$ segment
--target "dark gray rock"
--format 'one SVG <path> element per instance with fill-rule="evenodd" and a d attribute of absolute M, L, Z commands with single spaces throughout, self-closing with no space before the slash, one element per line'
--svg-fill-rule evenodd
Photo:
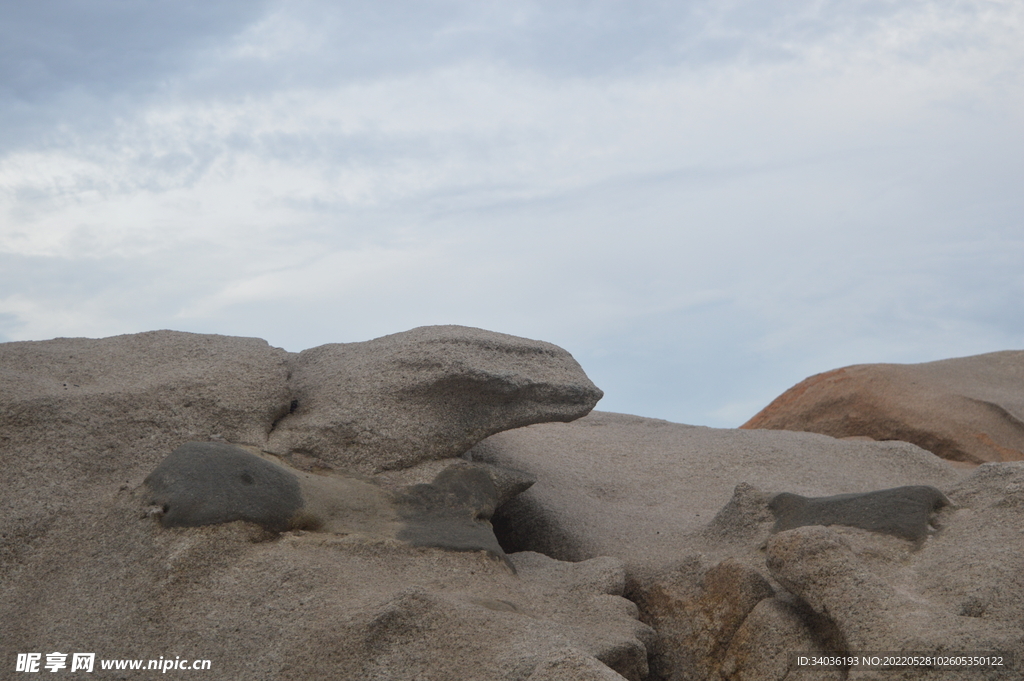
<path fill-rule="evenodd" d="M 777 518 L 773 531 L 778 532 L 806 526 L 844 525 L 892 535 L 918 542 L 927 536 L 931 514 L 950 503 L 944 494 L 933 486 L 917 485 L 869 492 L 810 498 L 790 493 L 781 493 L 771 499 L 769 507 Z"/>
<path fill-rule="evenodd" d="M 275 532 L 298 529 L 345 535 L 357 534 L 380 538 L 396 538 L 412 546 L 461 551 L 485 551 L 511 565 L 494 534 L 490 520 L 498 506 L 533 484 L 533 479 L 524 474 L 483 464 L 461 463 L 444 468 L 431 483 L 411 485 L 391 492 L 371 481 L 334 474 L 318 475 L 292 469 L 234 444 L 192 442 L 176 448 L 145 480 L 145 502 L 164 527 L 203 526 L 242 520 L 255 523 Z"/>
<path fill-rule="evenodd" d="M 403 526 L 396 536 L 412 545 L 463 551 L 483 550 L 508 562 L 504 552 L 497 539 L 490 521 L 496 509 L 503 501 L 528 488 L 533 484 L 533 479 L 521 474 L 517 479 L 514 472 L 480 464 L 453 465 L 440 472 L 432 483 L 412 485 L 398 494 L 397 502 Z"/>
<path fill-rule="evenodd" d="M 257 523 L 272 530 L 281 531 L 288 529 L 303 504 L 298 477 L 286 469 L 234 445 L 212 442 L 191 442 L 178 447 L 143 481 L 150 492 L 147 503 L 158 508 L 161 524 L 166 527 L 211 525 L 241 520 Z"/>

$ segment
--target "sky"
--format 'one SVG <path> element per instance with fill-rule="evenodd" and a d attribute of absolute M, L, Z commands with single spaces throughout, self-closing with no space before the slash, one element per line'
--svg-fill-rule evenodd
<path fill-rule="evenodd" d="M 1024 4 L 1018 0 L 868 0 L 523 1 L 0 0 L 0 342 L 117 335 L 159 329 L 258 337 L 292 352 L 332 342 L 356 342 L 429 324 L 459 324 L 553 342 L 569 350 L 605 394 L 599 409 L 718 427 L 738 427 L 788 387 L 813 374 L 856 363 L 926 361 L 1024 347 Z"/>

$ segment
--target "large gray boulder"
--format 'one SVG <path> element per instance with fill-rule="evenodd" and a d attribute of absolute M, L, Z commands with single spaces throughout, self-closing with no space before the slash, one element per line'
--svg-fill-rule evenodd
<path fill-rule="evenodd" d="M 581 560 L 609 554 L 625 561 L 632 575 L 656 572 L 705 546 L 704 527 L 732 498 L 737 485 L 751 484 L 765 494 L 786 492 L 811 497 L 871 491 L 905 485 L 929 485 L 940 487 L 956 482 L 963 474 L 932 454 L 908 443 L 844 441 L 809 433 L 704 428 L 621 414 L 595 412 L 571 424 L 541 424 L 497 434 L 477 445 L 468 454 L 472 459 L 526 472 L 536 478 L 536 484 L 503 507 L 493 520 L 507 549 L 537 551 L 564 560 Z M 713 541 L 749 545 L 757 540 L 739 537 L 747 526 L 743 523 L 718 535 Z"/>
<path fill-rule="evenodd" d="M 295 467 L 306 471 L 340 469 L 370 473 L 463 454 L 474 442 L 500 430 L 547 420 L 570 420 L 587 413 L 602 395 L 568 353 L 554 345 L 466 327 L 425 327 L 368 342 L 324 346 L 293 355 L 259 339 L 160 331 L 98 339 L 61 339 L 0 344 L 0 443 L 6 455 L 0 467 L 9 493 L 0 497 L 0 514 L 21 529 L 0 538 L 0 551 L 9 551 L 24 536 L 33 536 L 51 515 L 67 507 L 75 490 L 117 477 L 134 487 L 172 450 L 188 441 L 220 441 L 252 446 L 275 453 Z"/>
<path fill-rule="evenodd" d="M 639 605 L 641 619 L 658 632 L 650 647 L 651 679 L 795 681 L 799 679 L 998 679 L 1019 677 L 1021 667 L 944 669 L 852 670 L 795 667 L 793 653 L 1009 653 L 1017 666 L 1024 657 L 1024 534 L 1024 463 L 988 463 L 968 473 L 909 443 L 839 440 L 810 433 L 707 429 L 596 411 L 575 423 L 538 425 L 492 436 L 470 451 L 471 458 L 527 471 L 539 482 L 498 511 L 495 527 L 506 548 L 539 550 L 563 559 L 584 560 L 594 555 L 618 556 L 627 565 L 627 595 Z"/>
<path fill-rule="evenodd" d="M 13 555 L 23 552 L 59 518 L 79 513 L 81 497 L 116 484 L 135 488 L 167 453 L 186 441 L 209 440 L 264 444 L 275 420 L 288 413 L 291 397 L 286 385 L 288 353 L 259 339 L 158 331 L 101 339 L 64 339 L 0 344 L 0 472 L 5 490 L 1 495 L 0 572 Z"/>
<path fill-rule="evenodd" d="M 144 658 L 210 659 L 218 679 L 542 679 L 564 670 L 567 678 L 644 678 L 652 631 L 638 620 L 636 606 L 622 597 L 626 576 L 622 562 L 608 557 L 571 565 L 531 552 L 504 557 L 487 521 L 498 506 L 528 485 L 530 477 L 459 459 L 430 460 L 463 452 L 478 436 L 540 418 L 571 419 L 601 395 L 567 354 L 554 346 L 476 330 L 448 327 L 413 331 L 407 353 L 384 341 L 382 358 L 356 351 L 350 364 L 329 362 L 333 350 L 322 352 L 318 365 L 257 340 L 164 331 L 97 340 L 77 339 L 0 344 L 0 473 L 5 481 L 0 506 L 0 660 L 11 671 L 18 653 L 95 652 L 99 676 L 101 660 Z M 329 424 L 352 428 L 352 412 L 367 415 L 360 447 L 339 448 Z M 342 390 L 344 367 L 351 365 L 359 391 L 348 398 Z M 431 446 L 410 451 L 390 449 L 421 436 L 433 438 Z M 415 462 L 408 479 L 396 484 L 397 466 Z M 334 408 L 331 395 L 364 405 Z M 434 411 L 421 402 L 429 395 L 443 405 Z M 302 449 L 282 447 L 289 437 L 297 437 Z M 365 474 L 390 467 L 388 479 Z M 328 387 L 314 385 L 320 369 Z"/>
<path fill-rule="evenodd" d="M 276 453 L 313 457 L 318 464 L 336 468 L 350 468 L 371 473 L 413 465 L 419 461 L 459 456 L 483 438 L 498 432 L 540 422 L 571 421 L 586 415 L 603 395 L 568 352 L 552 344 L 462 326 L 430 326 L 359 343 L 323 345 L 300 353 L 289 360 L 289 383 L 294 407 L 291 413 L 276 424 L 267 448 Z"/>

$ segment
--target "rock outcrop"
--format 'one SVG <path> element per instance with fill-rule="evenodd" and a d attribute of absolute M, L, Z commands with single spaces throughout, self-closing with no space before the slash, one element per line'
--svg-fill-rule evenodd
<path fill-rule="evenodd" d="M 79 513 L 84 497 L 122 485 L 135 489 L 164 456 L 186 441 L 207 440 L 257 444 L 265 442 L 274 421 L 288 412 L 291 397 L 287 388 L 288 353 L 257 339 L 158 331 L 103 339 L 64 339 L 0 344 L 0 451 L 4 452 L 0 467 L 5 489 L 0 496 L 0 513 L 5 529 L 0 534 L 0 571 L 9 566 L 8 560 L 24 552 L 59 519 Z"/>
<path fill-rule="evenodd" d="M 162 530 L 136 511 L 141 500 L 124 491 L 81 513 L 78 523 L 58 522 L 6 578 L 0 610 L 6 624 L 0 648 L 4 665 L 12 669 L 16 652 L 93 651 L 102 659 L 176 657 L 212 660 L 211 676 L 221 679 L 516 679 L 528 677 L 536 667 L 570 649 L 586 655 L 591 663 L 635 681 L 645 678 L 648 629 L 636 619 L 636 606 L 620 597 L 623 580 L 622 564 L 610 558 L 569 565 L 542 556 L 512 555 L 517 573 L 481 554 L 410 547 L 402 542 L 300 531 L 273 536 L 242 523 Z"/>
<path fill-rule="evenodd" d="M 276 424 L 267 448 L 274 453 L 313 457 L 317 463 L 334 468 L 350 468 L 369 473 L 410 466 L 421 461 L 459 456 L 479 441 L 494 433 L 535 423 L 573 420 L 587 414 L 602 396 L 570 354 L 555 345 L 482 330 L 455 326 L 428 326 L 360 343 L 330 344 L 303 351 L 289 360 L 293 410 Z"/>
<path fill-rule="evenodd" d="M 1024 459 L 1024 351 L 1004 351 L 974 356 L 912 365 L 888 364 L 856 365 L 812 376 L 785 392 L 741 427 L 745 429 L 766 429 L 817 432 L 838 438 L 865 437 L 877 440 L 901 440 L 913 443 L 949 460 L 971 464 Z"/>
<path fill-rule="evenodd" d="M 945 656 L 1001 652 L 1017 664 L 999 669 L 990 666 L 968 670 L 893 669 L 878 678 L 913 679 L 1007 679 L 1020 675 L 1019 661 L 1024 650 L 1024 517 L 1024 462 L 983 464 L 971 476 L 945 490 L 953 504 L 939 512 L 939 531 L 918 549 L 912 543 L 878 533 L 835 527 L 803 527 L 776 534 L 767 544 L 767 567 L 780 584 L 834 624 L 848 650 L 905 652 L 923 655 Z"/>
<path fill-rule="evenodd" d="M 761 514 L 763 522 L 753 530 L 743 519 L 730 525 L 726 518 L 718 518 L 724 530 L 713 537 L 713 542 L 736 542 L 746 546 L 765 540 L 776 518 L 764 507 L 771 495 L 786 492 L 812 497 L 879 490 L 901 485 L 930 485 L 941 488 L 958 480 L 961 474 L 940 458 L 908 443 L 842 441 L 816 434 L 705 428 L 597 411 L 571 424 L 541 424 L 493 435 L 467 453 L 474 460 L 525 472 L 537 479 L 536 484 L 501 508 L 493 520 L 506 549 L 538 551 L 569 562 L 610 554 L 625 561 L 631 574 L 656 572 L 703 548 L 706 525 L 732 499 L 737 484 L 751 483 L 762 492 L 761 500 L 735 512 Z"/>
<path fill-rule="evenodd" d="M 985 464 L 968 476 L 934 455 L 906 442 L 845 441 L 809 433 L 707 429 L 597 411 L 575 423 L 537 425 L 492 436 L 469 452 L 472 458 L 527 471 L 539 482 L 498 511 L 494 524 L 506 549 L 542 550 L 562 559 L 583 560 L 595 555 L 618 556 L 627 566 L 627 595 L 639 605 L 641 618 L 658 632 L 650 648 L 651 679 L 699 679 L 711 681 L 826 679 L 1013 679 L 1019 667 L 884 670 L 796 667 L 795 653 L 839 654 L 878 651 L 939 654 L 1008 652 L 1015 664 L 1024 654 L 1024 500 L 1024 463 Z"/>
<path fill-rule="evenodd" d="M 569 355 L 554 346 L 462 327 L 428 327 L 362 344 L 327 346 L 294 356 L 258 340 L 166 332 L 102 339 L 0 344 L 0 472 L 5 484 L 0 500 L 0 663 L 13 670 L 18 653 L 95 652 L 100 679 L 103 660 L 208 659 L 215 678 L 566 681 L 697 679 L 708 681 L 968 680 L 1019 678 L 1024 650 L 1024 462 L 986 463 L 969 473 L 909 442 L 849 441 L 812 433 L 701 428 L 617 414 L 586 413 L 600 395 Z M 880 652 L 923 654 L 1006 654 L 1007 667 L 930 668 L 800 667 L 795 654 Z M 984 390 L 977 375 L 974 400 L 995 398 L 1006 382 Z"/>
<path fill-rule="evenodd" d="M 567 352 L 548 344 L 461 327 L 425 328 L 368 343 L 336 346 L 295 356 L 259 340 L 163 331 L 97 340 L 74 339 L 0 344 L 0 474 L 6 482 L 0 500 L 0 664 L 13 671 L 18 653 L 93 652 L 103 659 L 209 659 L 216 679 L 502 679 L 547 678 L 563 668 L 567 678 L 645 678 L 651 629 L 637 620 L 636 606 L 622 597 L 625 574 L 621 561 L 607 558 L 569 565 L 535 553 L 504 557 L 487 520 L 497 507 L 531 484 L 527 475 L 453 458 L 490 432 L 550 418 L 565 420 L 587 412 L 601 395 Z M 392 477 L 367 475 L 387 468 Z"/>
<path fill-rule="evenodd" d="M 694 557 L 682 564 L 640 584 L 633 595 L 647 621 L 659 634 L 651 650 L 651 670 L 655 678 L 704 680 L 713 679 L 720 662 L 737 631 L 755 607 L 775 593 L 770 584 L 757 570 L 733 560 L 727 560 L 710 567 L 701 565 L 699 558 Z"/>

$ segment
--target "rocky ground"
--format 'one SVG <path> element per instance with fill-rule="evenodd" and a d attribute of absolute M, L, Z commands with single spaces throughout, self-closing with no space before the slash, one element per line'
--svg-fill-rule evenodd
<path fill-rule="evenodd" d="M 48 653 L 96 652 L 97 659 L 209 659 L 216 679 L 583 680 L 1011 679 L 1024 678 L 1024 401 L 1024 351 L 920 365 L 852 367 L 813 378 L 785 394 L 740 430 L 712 429 L 592 410 L 602 395 L 567 351 L 549 344 L 467 327 L 426 327 L 362 343 L 333 344 L 291 354 L 255 339 L 161 331 L 96 340 L 74 339 L 0 344 L 0 622 L 0 665 L 15 678 L 19 654 Z M 940 656 L 1003 654 L 1001 667 L 868 669 L 861 664 L 814 669 L 796 665 L 796 657 L 867 652 Z M 96 665 L 97 678 L 154 678 L 191 672 L 104 671 Z"/>

